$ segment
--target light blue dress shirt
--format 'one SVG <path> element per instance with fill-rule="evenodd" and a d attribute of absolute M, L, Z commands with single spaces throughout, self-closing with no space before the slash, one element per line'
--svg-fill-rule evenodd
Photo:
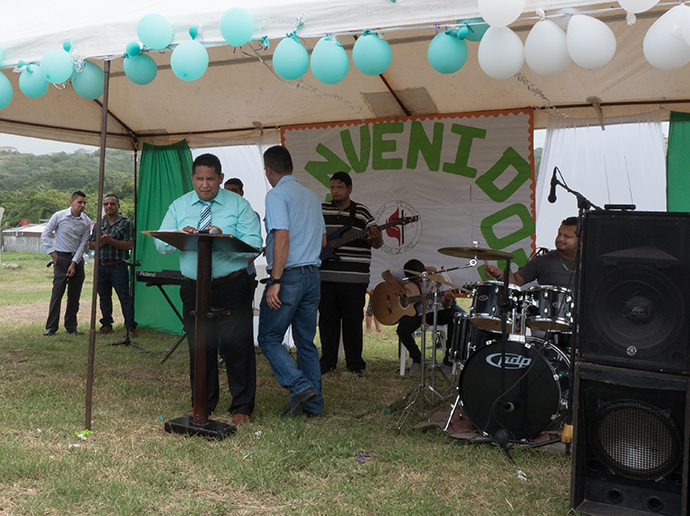
<path fill-rule="evenodd" d="M 230 234 L 251 246 L 261 249 L 262 241 L 260 229 L 260 223 L 249 203 L 239 195 L 221 188 L 213 201 L 211 207 L 212 225 L 221 228 L 223 234 Z M 204 206 L 196 192 L 192 191 L 175 200 L 170 206 L 161 224 L 160 230 L 179 230 L 187 226 L 196 227 Z M 212 279 L 220 278 L 247 267 L 248 258 L 256 256 L 255 254 L 241 253 L 212 252 Z M 197 280 L 197 251 L 180 251 L 180 270 L 183 275 L 191 279 Z M 161 254 L 171 254 L 178 249 L 160 240 L 154 239 L 156 247 Z"/>
<path fill-rule="evenodd" d="M 48 254 L 54 251 L 59 252 L 66 252 L 73 253 L 72 261 L 78 263 L 82 262 L 84 253 L 91 233 L 91 219 L 82 212 L 79 217 L 72 216 L 70 207 L 59 211 L 53 214 L 41 235 L 41 240 Z M 54 233 L 54 242 L 52 237 Z"/>
<path fill-rule="evenodd" d="M 283 176 L 273 189 L 267 192 L 265 200 L 265 223 L 267 235 L 266 253 L 267 263 L 267 269 L 271 270 L 273 266 L 273 251 L 274 237 L 273 230 L 279 230 L 284 229 L 289 231 L 289 251 L 285 268 L 310 265 L 319 266 L 321 262 L 319 258 L 321 250 L 322 236 L 326 231 L 321 208 L 321 202 L 313 192 L 300 184 L 292 175 Z"/>

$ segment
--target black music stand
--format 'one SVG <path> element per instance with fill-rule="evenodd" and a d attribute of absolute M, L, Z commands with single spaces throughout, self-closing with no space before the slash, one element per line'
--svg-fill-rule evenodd
<path fill-rule="evenodd" d="M 196 316 L 194 400 L 193 416 L 185 415 L 166 422 L 165 432 L 187 435 L 199 435 L 210 438 L 221 439 L 236 432 L 236 426 L 208 419 L 208 387 L 206 375 L 206 344 L 209 319 L 213 316 L 210 312 L 212 256 L 213 251 L 233 253 L 257 253 L 261 251 L 230 235 L 213 235 L 206 233 L 191 234 L 180 231 L 143 231 L 142 233 L 159 239 L 183 251 L 197 251 Z"/>

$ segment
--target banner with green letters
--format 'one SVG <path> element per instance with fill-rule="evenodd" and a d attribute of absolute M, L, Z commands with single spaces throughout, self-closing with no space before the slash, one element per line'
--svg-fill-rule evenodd
<path fill-rule="evenodd" d="M 290 126 L 282 128 L 282 142 L 292 153 L 295 177 L 325 201 L 329 198 L 330 175 L 339 171 L 349 172 L 353 181 L 352 200 L 367 205 L 380 226 L 397 218 L 418 217 L 415 222 L 387 228 L 384 232 L 384 246 L 373 252 L 370 289 L 382 281 L 381 274 L 385 269 L 402 267 L 407 260 L 415 257 L 428 266 L 451 268 L 467 265 L 470 260 L 439 254 L 438 248 L 475 246 L 510 252 L 515 256 L 513 269 L 525 264 L 534 247 L 534 197 L 533 114 L 531 109 L 355 121 L 315 125 Z M 448 273 L 456 286 L 481 281 L 484 263 L 480 261 L 476 267 L 461 268 Z"/>

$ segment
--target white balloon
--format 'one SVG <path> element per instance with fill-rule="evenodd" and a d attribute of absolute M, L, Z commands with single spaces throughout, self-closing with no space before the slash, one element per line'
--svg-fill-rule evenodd
<path fill-rule="evenodd" d="M 683 19 L 681 25 L 681 34 L 685 42 L 690 46 L 690 12 L 686 12 Z"/>
<path fill-rule="evenodd" d="M 521 40 L 512 30 L 506 27 L 495 27 L 491 26 L 487 31 L 480 42 L 478 50 L 478 60 L 481 68 L 487 75 L 495 79 L 506 79 L 512 77 L 519 72 L 524 62 L 524 48 Z"/>
<path fill-rule="evenodd" d="M 557 24 L 552 21 L 546 19 L 536 23 L 526 38 L 524 50 L 525 60 L 532 71 L 542 76 L 551 76 L 560 74 L 569 66 L 571 59 L 567 49 L 566 34 Z"/>
<path fill-rule="evenodd" d="M 523 11 L 525 6 L 525 0 L 478 0 L 478 7 L 480 14 L 489 25 L 493 27 L 505 27 L 517 19 Z"/>
<path fill-rule="evenodd" d="M 616 49 L 616 41 L 613 32 L 604 22 L 587 15 L 575 15 L 570 20 L 567 31 L 567 46 L 570 56 L 575 63 L 584 68 L 593 69 L 606 65 L 614 56 Z"/>
<path fill-rule="evenodd" d="M 643 51 L 646 59 L 653 67 L 665 70 L 674 70 L 680 68 L 690 62 L 690 47 L 680 35 L 680 26 L 688 15 L 690 8 L 684 5 L 677 5 L 667 12 L 651 25 L 644 38 L 643 45 Z"/>
<path fill-rule="evenodd" d="M 619 3 L 622 8 L 628 12 L 635 13 L 639 13 L 644 12 L 650 9 L 656 5 L 660 0 L 619 0 Z"/>

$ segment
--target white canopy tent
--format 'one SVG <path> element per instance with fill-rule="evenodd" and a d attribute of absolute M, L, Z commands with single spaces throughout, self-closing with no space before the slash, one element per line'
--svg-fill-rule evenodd
<path fill-rule="evenodd" d="M 142 140 L 161 145 L 187 138 L 192 147 L 239 143 L 286 125 L 440 113 L 453 113 L 530 107 L 551 109 L 536 112 L 535 127 L 546 127 L 549 112 L 558 116 L 598 117 L 590 98 L 599 97 L 603 116 L 616 116 L 659 109 L 660 103 L 673 110 L 688 110 L 686 86 L 687 66 L 676 71 L 661 71 L 649 66 L 642 53 L 642 41 L 649 26 L 672 5 L 658 5 L 651 11 L 638 15 L 637 23 L 628 27 L 621 9 L 596 10 L 599 6 L 588 0 L 528 0 L 521 18 L 509 26 L 524 40 L 538 18 L 534 11 L 544 9 L 547 15 L 566 20 L 569 14 L 587 9 L 606 22 L 616 35 L 618 49 L 611 63 L 590 71 L 571 63 L 566 71 L 554 77 L 540 77 L 524 65 L 518 79 L 495 80 L 485 75 L 477 63 L 477 43 L 469 42 L 469 58 L 461 70 L 448 76 L 435 72 L 428 63 L 427 50 L 438 23 L 440 28 L 479 15 L 476 0 L 452 2 L 444 0 L 353 0 L 346 2 L 327 0 L 262 0 L 246 4 L 236 1 L 211 0 L 198 4 L 182 1 L 125 0 L 115 3 L 68 0 L 57 4 L 38 0 L 4 4 L 0 25 L 3 73 L 10 78 L 15 94 L 9 106 L 0 111 L 0 132 L 94 145 L 100 144 L 101 102 L 81 99 L 68 84 L 63 90 L 52 86 L 43 98 L 29 99 L 19 90 L 17 76 L 10 70 L 20 62 L 38 62 L 48 50 L 60 48 L 70 40 L 73 54 L 93 60 L 102 67 L 104 58 L 111 60 L 108 132 L 108 147 L 126 149 L 141 146 Z M 381 30 L 393 49 L 392 66 L 381 76 L 367 77 L 352 65 L 345 79 L 336 85 L 325 85 L 317 81 L 309 70 L 299 81 L 285 81 L 272 72 L 272 53 L 279 41 L 302 23 L 298 33 L 309 50 L 325 33 L 335 33 L 349 54 L 356 37 L 364 29 Z M 174 29 L 173 45 L 189 39 L 188 28 L 196 26 L 210 57 L 210 66 L 202 78 L 189 83 L 176 77 L 170 67 L 170 52 L 151 54 L 158 64 L 158 76 L 147 86 L 134 85 L 125 75 L 122 66 L 126 44 L 137 39 L 137 23 L 145 14 L 154 12 L 167 17 Z M 228 46 L 220 35 L 219 24 L 223 13 L 231 7 L 244 7 L 254 16 L 254 39 L 269 38 L 270 50 L 255 41 L 240 48 Z"/>

